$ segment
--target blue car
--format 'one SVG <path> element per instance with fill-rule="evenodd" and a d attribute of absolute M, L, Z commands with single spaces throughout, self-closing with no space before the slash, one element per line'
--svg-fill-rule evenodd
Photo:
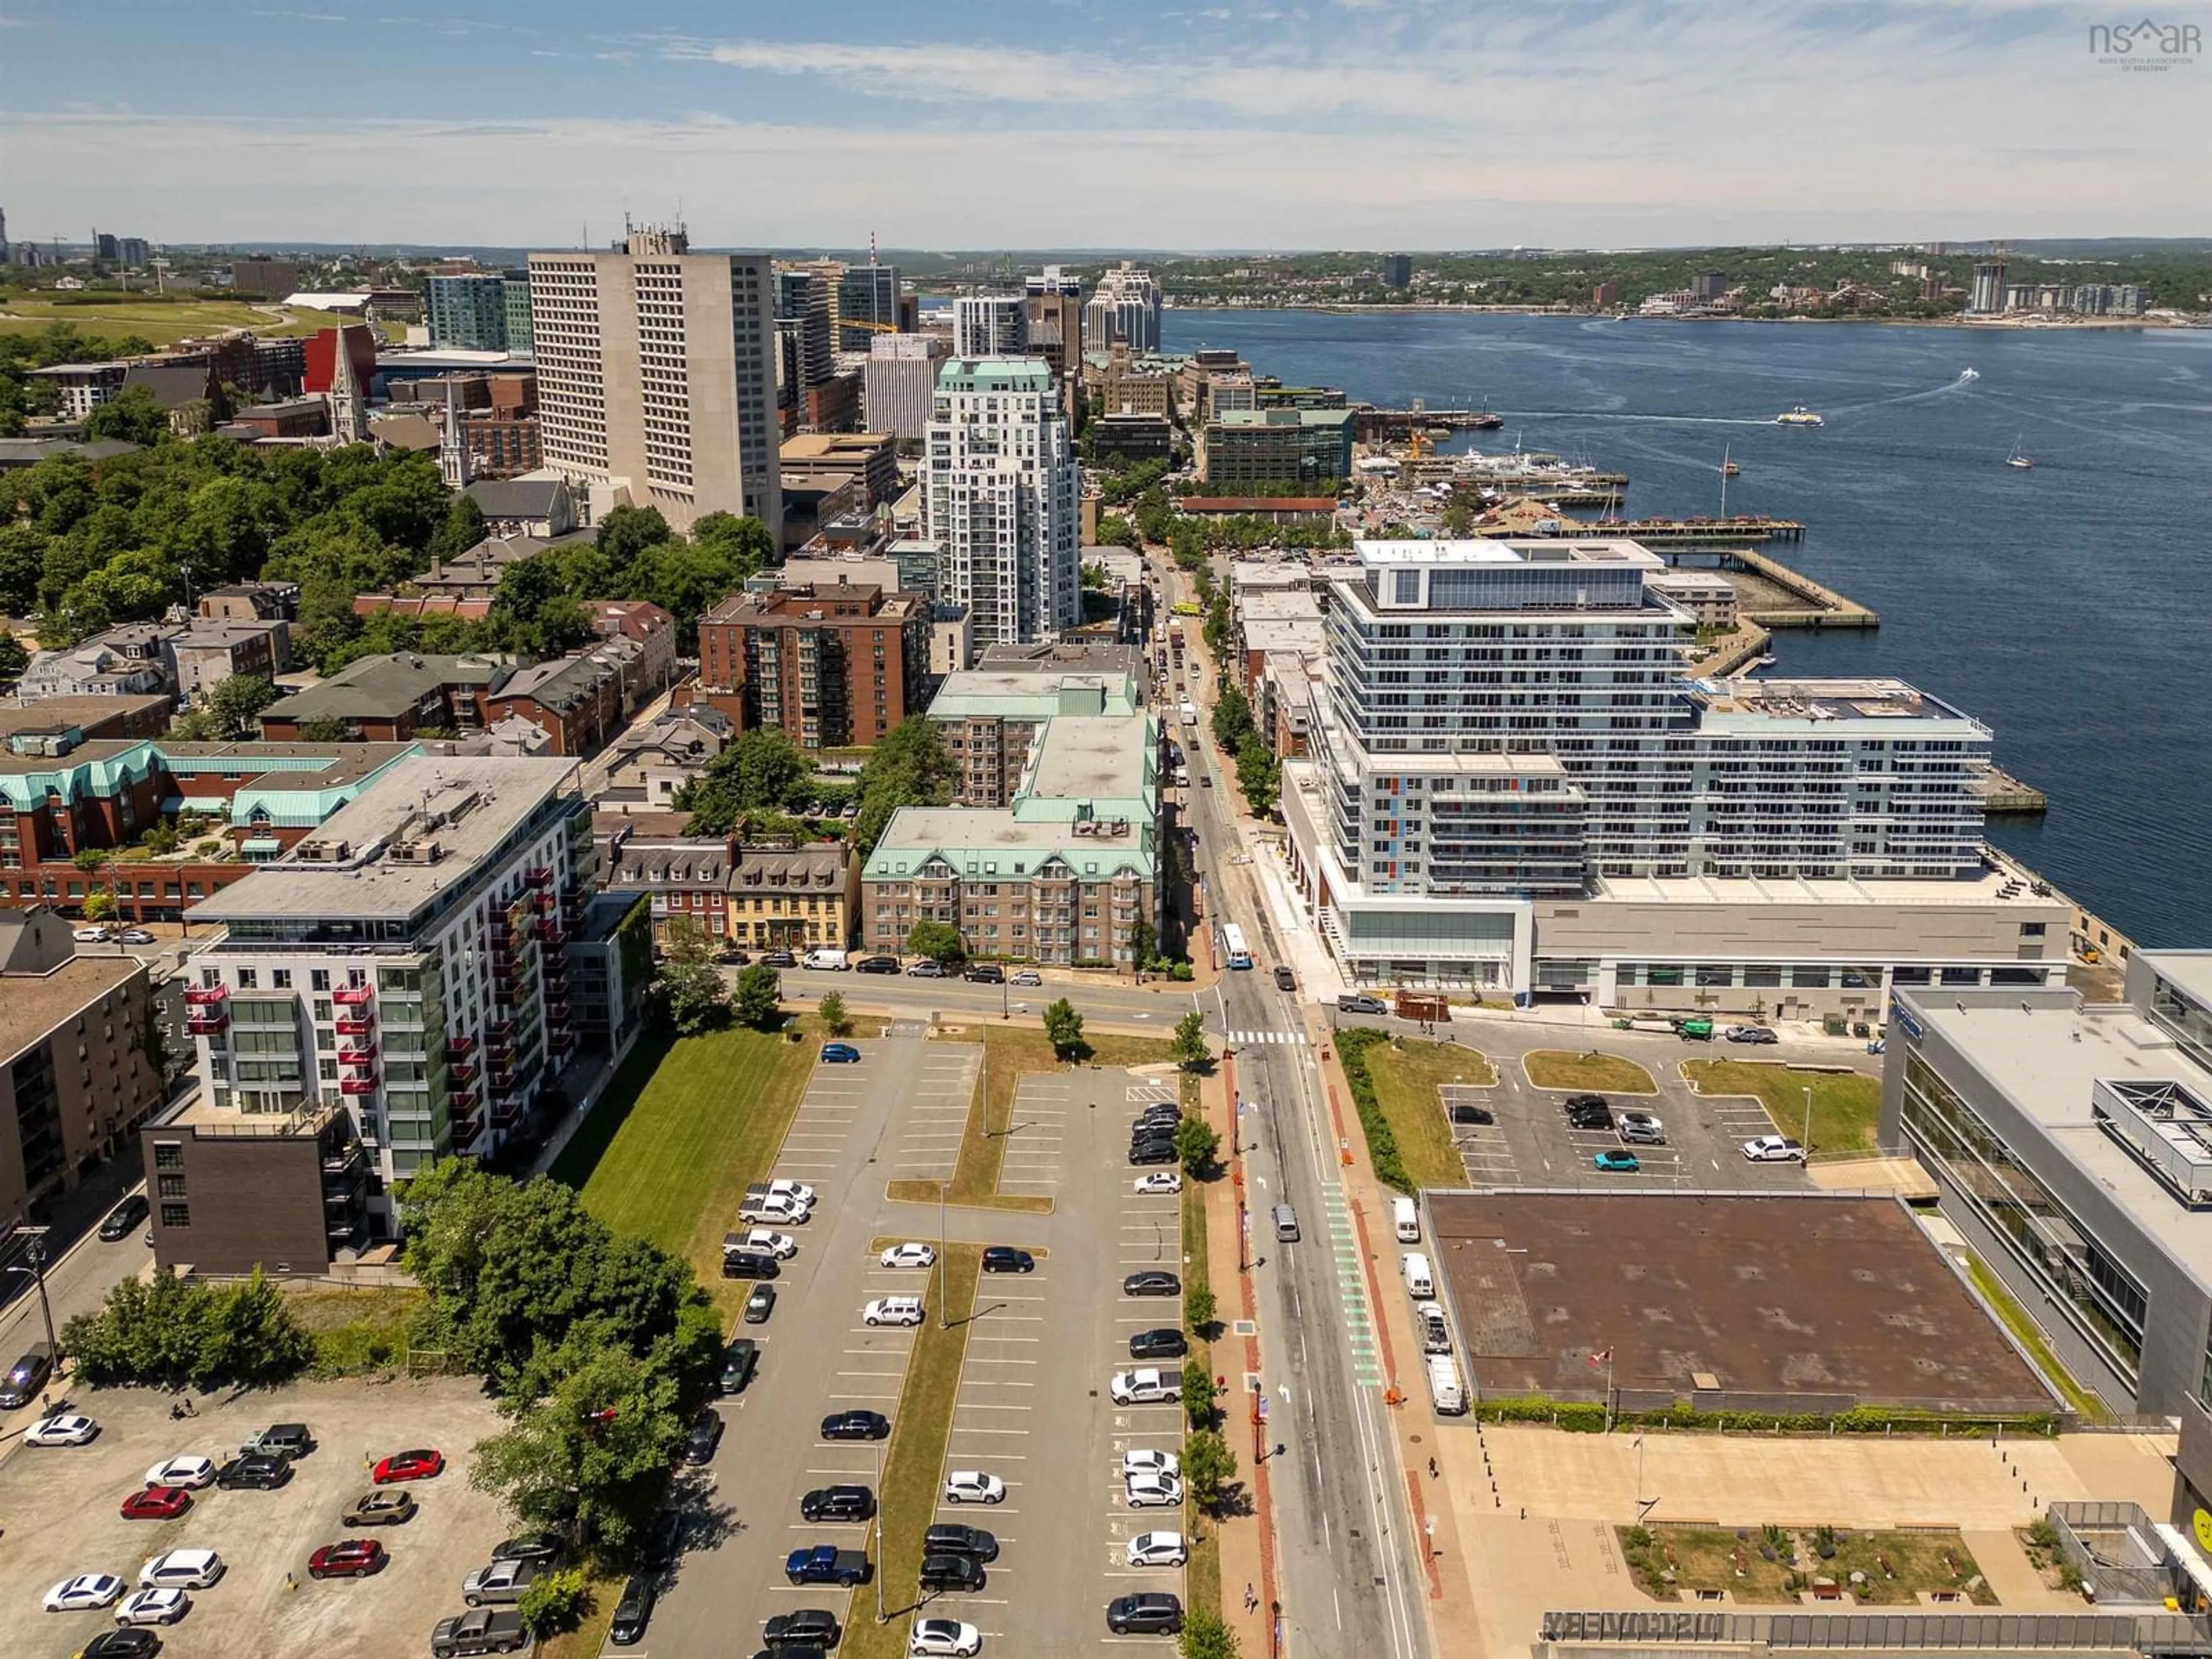
<path fill-rule="evenodd" d="M 1632 1152 L 1614 1149 L 1610 1149 L 1595 1153 L 1593 1161 L 1595 1168 L 1601 1172 L 1632 1173 L 1640 1170 L 1639 1159 Z"/>
<path fill-rule="evenodd" d="M 860 1051 L 853 1044 L 839 1042 L 824 1043 L 820 1051 L 819 1060 L 823 1063 L 858 1063 L 861 1059 Z"/>

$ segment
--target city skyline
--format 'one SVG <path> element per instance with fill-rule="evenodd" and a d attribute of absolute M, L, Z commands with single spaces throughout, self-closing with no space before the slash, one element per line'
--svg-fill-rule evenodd
<path fill-rule="evenodd" d="M 412 17 L 348 4 L 185 15 L 135 3 L 89 18 L 38 0 L 4 20 L 18 101 L 0 121 L 11 158 L 10 225 L 35 239 L 125 222 L 158 240 L 438 240 L 569 246 L 591 217 L 604 243 L 622 211 L 690 219 L 704 245 L 851 245 L 865 229 L 911 247 L 1131 244 L 1183 247 L 1578 246 L 2179 234 L 2203 230 L 2183 175 L 2205 65 L 2201 49 L 2147 75 L 2100 58 L 2091 30 L 2111 19 L 2071 4 L 1895 3 L 1791 15 L 1680 3 L 1588 5 L 1537 16 L 1498 6 L 1219 4 L 1193 9 L 1152 0 L 1106 10 L 1066 7 L 1068 47 L 1037 46 L 1036 10 L 981 0 L 921 12 L 858 3 L 827 21 L 752 6 L 664 8 L 653 31 L 614 30 L 573 1 Z M 950 188 L 1012 149 L 1066 189 L 1015 199 Z M 408 116 L 407 86 L 495 65 L 431 117 Z M 812 159 L 806 191 L 779 192 L 759 183 L 798 154 Z M 2021 130 L 2019 110 L 2064 108 L 2064 128 Z M 257 86 L 253 116 L 235 113 L 240 76 Z M 34 109 L 21 88 L 70 89 Z M 82 64 L 102 65 L 88 99 Z"/>

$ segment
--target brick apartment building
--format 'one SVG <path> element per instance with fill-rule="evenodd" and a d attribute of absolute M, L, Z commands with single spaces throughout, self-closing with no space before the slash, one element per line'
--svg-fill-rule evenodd
<path fill-rule="evenodd" d="M 925 596 L 915 592 L 886 592 L 878 586 L 840 582 L 734 595 L 717 604 L 699 623 L 701 669 L 695 699 L 721 709 L 745 729 L 779 727 L 805 749 L 872 745 L 922 706 L 928 672 L 931 608 Z"/>

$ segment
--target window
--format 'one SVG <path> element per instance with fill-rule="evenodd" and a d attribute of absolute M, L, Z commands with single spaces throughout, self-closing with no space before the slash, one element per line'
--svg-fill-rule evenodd
<path fill-rule="evenodd" d="M 168 1200 L 181 1200 L 186 1196 L 185 1180 L 182 1175 L 161 1174 L 157 1176 L 157 1193 L 159 1197 Z"/>
<path fill-rule="evenodd" d="M 2045 934 L 2045 924 L 2042 922 L 2027 922 L 2021 924 L 2020 932 L 2021 938 L 2043 938 Z"/>
<path fill-rule="evenodd" d="M 287 969 L 276 969 L 272 970 L 271 981 L 273 989 L 288 990 L 291 988 L 293 977 L 290 970 Z"/>
<path fill-rule="evenodd" d="M 1797 988 L 1825 988 L 1830 986 L 1832 980 L 1832 969 L 1825 965 L 1797 965 L 1791 968 L 1790 981 L 1792 987 Z"/>
<path fill-rule="evenodd" d="M 184 1159 L 180 1143 L 157 1142 L 155 1150 L 155 1163 L 156 1170 L 181 1170 L 184 1165 Z"/>
<path fill-rule="evenodd" d="M 179 1203 L 164 1203 L 160 1206 L 160 1222 L 163 1229 L 187 1229 L 190 1225 L 190 1212 L 188 1204 Z"/>

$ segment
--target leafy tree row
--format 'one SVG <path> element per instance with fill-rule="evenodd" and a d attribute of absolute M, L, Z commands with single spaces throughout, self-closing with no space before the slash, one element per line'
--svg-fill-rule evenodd
<path fill-rule="evenodd" d="M 75 1316 L 64 1328 L 61 1340 L 82 1380 L 92 1384 L 139 1384 L 202 1389 L 271 1385 L 295 1377 L 313 1358 L 313 1340 L 286 1304 L 280 1291 L 257 1271 L 248 1280 L 222 1285 L 191 1283 L 168 1273 L 125 1279 L 112 1287 L 100 1310 Z"/>

